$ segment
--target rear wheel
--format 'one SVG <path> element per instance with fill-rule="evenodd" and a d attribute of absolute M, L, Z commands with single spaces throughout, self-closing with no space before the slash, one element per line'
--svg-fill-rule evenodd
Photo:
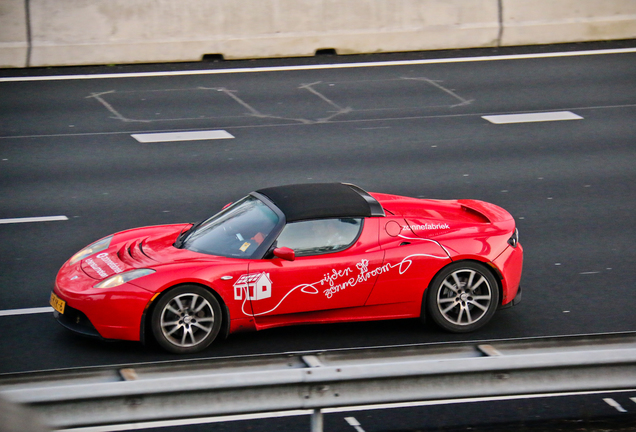
<path fill-rule="evenodd" d="M 202 287 L 194 285 L 184 285 L 170 290 L 163 294 L 155 306 L 151 320 L 153 334 L 158 343 L 165 349 L 174 353 L 191 353 L 200 351 L 207 347 L 217 336 L 221 327 L 222 317 L 220 304 L 210 291 Z"/>
<path fill-rule="evenodd" d="M 491 319 L 499 303 L 499 292 L 497 282 L 491 272 L 481 264 L 470 262 L 459 262 L 450 265 L 435 277 L 427 291 L 427 308 L 430 318 L 439 326 L 449 331 L 461 333 L 475 330 L 483 326 Z"/>

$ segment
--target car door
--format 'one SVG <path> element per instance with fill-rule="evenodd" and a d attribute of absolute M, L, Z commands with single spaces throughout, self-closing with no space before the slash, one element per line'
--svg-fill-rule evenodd
<path fill-rule="evenodd" d="M 294 314 L 363 306 L 369 295 L 377 278 L 377 272 L 373 273 L 374 269 L 381 267 L 384 253 L 378 246 L 378 220 L 373 218 L 335 218 L 291 223 L 287 225 L 277 240 L 277 247 L 289 247 L 295 251 L 296 257 L 294 261 L 277 258 L 250 261 L 248 277 L 243 280 L 243 289 L 249 293 L 256 324 L 272 323 Z"/>
<path fill-rule="evenodd" d="M 366 305 L 370 306 L 379 305 L 395 305 L 396 316 L 403 314 L 418 316 L 424 291 L 435 274 L 442 268 L 452 262 L 447 253 L 438 242 L 415 235 L 406 221 L 398 217 L 384 219 L 379 228 L 379 241 L 382 248 L 385 252 L 384 266 L 387 270 L 380 275 Z"/>

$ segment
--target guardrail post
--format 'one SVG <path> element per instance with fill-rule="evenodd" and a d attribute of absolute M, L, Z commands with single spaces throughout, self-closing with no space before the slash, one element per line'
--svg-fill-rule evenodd
<path fill-rule="evenodd" d="M 311 417 L 311 432 L 323 432 L 323 415 L 320 409 L 315 409 L 312 414 Z"/>

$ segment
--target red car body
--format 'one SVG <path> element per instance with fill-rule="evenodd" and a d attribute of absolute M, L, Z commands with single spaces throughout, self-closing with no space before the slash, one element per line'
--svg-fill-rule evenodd
<path fill-rule="evenodd" d="M 240 239 L 238 249 L 267 248 L 248 256 L 220 256 L 189 249 L 178 243 L 192 224 L 180 224 L 138 228 L 116 233 L 100 246 L 90 249 L 66 262 L 59 271 L 51 299 L 58 321 L 71 330 L 108 339 L 144 340 L 153 324 L 156 338 L 163 325 L 169 338 L 196 318 L 196 305 L 179 317 L 175 309 L 187 300 L 162 306 L 167 314 L 176 314 L 175 322 L 156 317 L 157 302 L 179 287 L 197 287 L 212 295 L 197 291 L 212 303 L 217 302 L 221 309 L 201 315 L 199 327 L 209 329 L 203 322 L 215 322 L 219 334 L 297 324 L 408 318 L 421 317 L 430 309 L 437 315 L 451 314 L 451 331 L 469 331 L 486 323 L 495 309 L 511 305 L 519 300 L 523 250 L 517 239 L 514 219 L 509 213 L 496 205 L 474 200 L 439 201 L 365 192 L 355 186 L 342 184 L 287 185 L 251 194 L 270 206 L 282 220 L 265 236 L 257 234 L 246 240 L 245 234 L 233 233 L 232 240 Z M 303 253 L 277 244 L 282 238 L 281 230 L 292 222 L 308 222 L 306 226 L 296 225 L 296 232 L 301 232 L 319 221 L 333 220 L 352 236 L 345 246 L 316 248 L 316 252 Z M 308 203 L 335 207 L 340 201 L 329 202 L 333 191 L 348 194 L 352 191 L 363 198 L 371 210 L 368 215 L 348 214 L 349 208 L 323 214 L 320 209 L 306 211 Z M 487 280 L 473 294 L 467 286 L 474 276 L 444 276 L 460 263 L 475 267 Z M 189 352 L 205 348 L 212 340 L 199 344 L 185 334 L 172 350 L 170 343 L 163 347 L 176 352 Z M 128 273 L 136 276 L 130 281 L 119 279 L 104 288 L 95 286 Z M 461 322 L 463 314 L 474 318 L 483 313 L 483 322 Z M 434 298 L 426 292 L 437 279 L 439 294 Z M 490 300 L 484 300 L 484 285 L 489 285 Z M 285 203 L 290 190 L 295 203 Z M 232 227 L 229 223 L 220 222 L 224 230 Z M 438 308 L 426 306 L 437 301 Z"/>

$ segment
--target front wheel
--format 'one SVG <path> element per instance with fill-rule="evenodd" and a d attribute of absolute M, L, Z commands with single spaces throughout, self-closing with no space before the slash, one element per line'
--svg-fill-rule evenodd
<path fill-rule="evenodd" d="M 202 287 L 193 285 L 186 285 L 169 290 L 161 297 L 155 306 L 151 320 L 152 331 L 157 342 L 165 349 L 174 353 L 194 353 L 202 350 L 212 343 L 218 334 L 221 326 L 222 317 L 221 308 L 215 296 L 208 290 Z"/>
<path fill-rule="evenodd" d="M 433 280 L 427 291 L 427 310 L 432 320 L 441 327 L 452 332 L 460 333 L 473 331 L 483 326 L 491 319 L 499 303 L 499 292 L 497 282 L 491 272 L 481 264 L 470 262 L 459 262 L 450 265 L 444 269 Z"/>

